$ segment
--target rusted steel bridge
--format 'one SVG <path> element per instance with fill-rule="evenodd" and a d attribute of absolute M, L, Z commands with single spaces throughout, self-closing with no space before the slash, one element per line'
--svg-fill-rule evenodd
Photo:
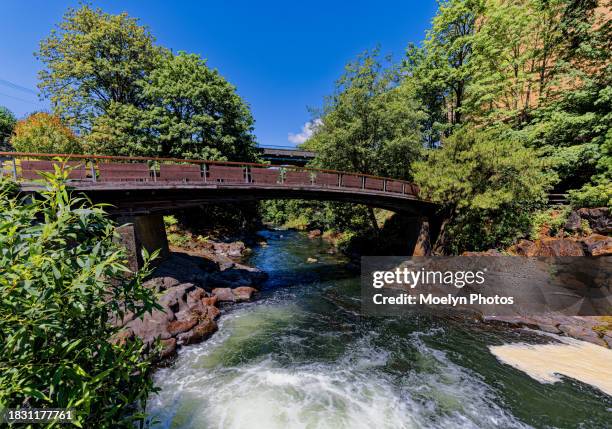
<path fill-rule="evenodd" d="M 432 204 L 419 198 L 419 189 L 414 183 L 390 178 L 331 170 L 291 166 L 277 166 L 255 163 L 137 157 L 0 152 L 0 156 L 4 158 L 3 174 L 12 176 L 25 192 L 35 192 L 40 189 L 41 172 L 53 172 L 56 165 L 67 170 L 70 185 L 74 190 L 84 192 L 94 201 L 112 204 L 111 213 L 123 215 L 134 215 L 158 213 L 210 203 L 273 199 L 308 199 L 342 201 L 362 204 L 420 215 L 425 215 L 434 208 Z"/>

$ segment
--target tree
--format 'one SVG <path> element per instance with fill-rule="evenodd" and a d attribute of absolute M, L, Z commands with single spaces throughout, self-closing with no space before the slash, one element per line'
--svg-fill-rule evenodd
<path fill-rule="evenodd" d="M 471 60 L 473 38 L 478 26 L 478 18 L 482 11 L 483 0 L 448 0 L 440 3 L 438 11 L 433 20 L 432 28 L 428 31 L 422 49 L 410 44 L 404 64 L 408 85 L 416 87 L 416 94 L 427 114 L 424 123 L 428 146 L 432 147 L 439 142 L 442 135 L 449 135 L 453 127 L 464 123 L 464 104 L 473 71 Z"/>
<path fill-rule="evenodd" d="M 437 251 L 454 253 L 466 250 L 480 250 L 511 244 L 513 240 L 524 235 L 529 229 L 529 213 L 545 200 L 547 191 L 554 180 L 554 176 L 547 172 L 547 165 L 533 149 L 526 148 L 521 142 L 508 138 L 508 129 L 494 129 L 485 131 L 463 128 L 444 141 L 441 149 L 429 149 L 427 159 L 414 164 L 415 180 L 421 188 L 421 196 L 441 205 L 443 209 L 444 227 L 436 246 Z"/>
<path fill-rule="evenodd" d="M 147 124 L 151 124 L 158 145 L 159 155 L 187 158 L 245 160 L 253 160 L 255 156 L 255 141 L 252 133 L 254 121 L 247 106 L 236 92 L 235 87 L 228 83 L 218 72 L 207 67 L 206 62 L 197 55 L 180 52 L 179 54 L 167 57 L 148 76 L 143 86 L 142 97 L 149 107 Z"/>
<path fill-rule="evenodd" d="M 395 67 L 384 68 L 384 64 L 378 59 L 378 52 L 366 52 L 345 67 L 345 72 L 337 82 L 335 94 L 327 98 L 313 135 L 304 146 L 315 150 L 317 154 L 314 164 L 320 167 L 337 169 L 369 174 L 409 179 L 411 177 L 410 166 L 411 162 L 420 157 L 422 148 L 419 121 L 424 118 L 407 86 L 397 85 L 398 79 L 397 71 Z"/>
<path fill-rule="evenodd" d="M 154 391 L 151 377 L 151 358 L 144 356 L 144 344 L 137 339 L 124 342 L 112 341 L 117 330 L 111 323 L 111 317 L 130 312 L 138 317 L 160 307 L 156 304 L 153 291 L 143 287 L 143 279 L 148 273 L 147 269 L 131 274 L 126 266 L 125 255 L 114 239 L 114 226 L 100 206 L 91 204 L 87 199 L 72 197 L 66 186 L 67 173 L 56 171 L 55 175 L 45 173 L 47 189 L 38 196 L 18 195 L 14 183 L 0 177 L 0 272 L 0 396 L 0 407 L 76 408 L 75 418 L 80 427 L 116 428 L 120 427 L 133 428 L 135 421 L 144 419 L 144 405 L 149 394 Z"/>
<path fill-rule="evenodd" d="M 409 179 L 411 175 L 410 166 L 412 161 L 420 157 L 422 146 L 419 122 L 424 118 L 407 86 L 398 86 L 398 70 L 394 67 L 386 67 L 379 58 L 378 50 L 366 52 L 345 67 L 345 72 L 336 83 L 336 92 L 327 98 L 313 135 L 303 146 L 318 152 L 312 164 L 319 167 L 350 171 L 361 173 Z M 373 210 L 369 208 L 371 223 L 374 230 L 378 233 L 378 226 Z M 336 204 L 336 209 L 345 214 L 352 211 Z M 352 208 L 353 215 L 358 218 L 361 208 Z"/>
<path fill-rule="evenodd" d="M 8 140 L 12 133 L 14 127 L 16 123 L 16 119 L 14 115 L 10 110 L 3 106 L 0 106 L 0 144 Z"/>
<path fill-rule="evenodd" d="M 78 153 L 82 153 L 82 147 L 78 138 L 70 129 L 63 125 L 58 117 L 42 112 L 33 114 L 21 121 L 17 122 L 14 129 L 14 133 L 10 141 L 11 145 L 18 151 L 23 152 L 52 153 L 69 154 Z"/>
<path fill-rule="evenodd" d="M 69 8 L 57 30 L 52 31 L 51 35 L 40 43 L 38 57 L 46 67 L 39 74 L 40 81 L 39 86 L 44 95 L 50 98 L 54 113 L 61 117 L 80 132 L 85 132 L 90 129 L 92 120 L 99 115 L 107 113 L 113 102 L 140 107 L 140 91 L 139 83 L 156 65 L 167 52 L 163 49 L 154 45 L 154 39 L 147 28 L 138 25 L 138 21 L 124 13 L 117 15 L 108 14 L 84 4 L 78 9 Z"/>

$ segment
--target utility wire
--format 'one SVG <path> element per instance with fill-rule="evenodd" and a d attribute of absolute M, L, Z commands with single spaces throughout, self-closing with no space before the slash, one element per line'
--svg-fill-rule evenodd
<path fill-rule="evenodd" d="M 24 99 L 10 95 L 0 92 L 0 96 L 2 96 L 14 99 L 20 101 L 28 103 L 35 105 L 40 105 L 40 103 L 29 100 Z"/>
<path fill-rule="evenodd" d="M 3 79 L 0 78 L 0 84 L 22 91 L 38 96 L 38 92 L 24 86 L 16 84 L 7 80 Z"/>

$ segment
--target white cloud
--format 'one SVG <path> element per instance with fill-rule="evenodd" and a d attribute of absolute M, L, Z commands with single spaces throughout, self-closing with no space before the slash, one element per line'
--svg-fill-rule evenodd
<path fill-rule="evenodd" d="M 301 132 L 296 134 L 292 133 L 288 133 L 288 139 L 290 143 L 297 144 L 301 144 L 307 141 L 313 134 L 318 126 L 320 126 L 322 123 L 321 119 L 316 119 L 313 121 L 309 121 L 304 124 Z"/>

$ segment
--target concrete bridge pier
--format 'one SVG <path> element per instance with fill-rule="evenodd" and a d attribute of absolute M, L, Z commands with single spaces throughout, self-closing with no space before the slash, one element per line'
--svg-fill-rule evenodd
<path fill-rule="evenodd" d="M 418 225 L 419 230 L 416 243 L 411 256 L 431 256 L 431 247 L 432 249 L 431 241 L 430 226 L 430 222 L 428 217 L 420 217 L 418 220 Z"/>
<path fill-rule="evenodd" d="M 153 264 L 158 263 L 169 255 L 169 248 L 164 224 L 162 215 L 151 215 L 119 216 L 116 220 L 118 226 L 116 229 L 119 235 L 119 243 L 126 248 L 128 257 L 128 265 L 131 270 L 135 271 L 142 267 L 143 261 L 141 252 L 144 247 L 150 254 L 160 248 L 159 258 Z"/>

